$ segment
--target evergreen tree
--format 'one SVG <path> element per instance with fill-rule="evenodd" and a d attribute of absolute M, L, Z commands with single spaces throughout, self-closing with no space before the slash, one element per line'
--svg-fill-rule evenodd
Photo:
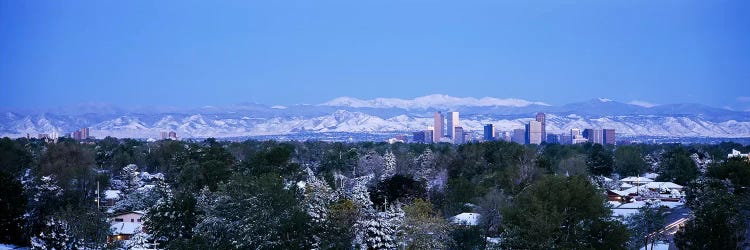
<path fill-rule="evenodd" d="M 380 179 L 383 180 L 390 178 L 396 174 L 396 158 L 394 154 L 390 151 L 387 151 L 383 158 L 383 174 L 382 174 Z"/>
<path fill-rule="evenodd" d="M 37 250 L 69 250 L 81 248 L 82 244 L 76 241 L 69 231 L 69 226 L 66 221 L 58 220 L 53 217 L 46 219 L 44 229 L 36 236 L 32 237 L 31 242 L 32 249 Z"/>
<path fill-rule="evenodd" d="M 616 172 L 623 176 L 635 176 L 641 174 L 646 171 L 647 165 L 643 157 L 639 148 L 635 146 L 619 146 L 615 151 L 615 168 Z"/>
<path fill-rule="evenodd" d="M 670 181 L 682 185 L 686 185 L 698 176 L 698 172 L 696 164 L 690 157 L 690 153 L 682 146 L 678 146 L 662 154 L 662 159 L 660 163 L 660 174 L 657 180 L 662 181 Z"/>
<path fill-rule="evenodd" d="M 742 205 L 747 203 L 746 197 L 741 198 L 730 191 L 726 184 L 716 180 L 709 179 L 695 181 L 689 185 L 686 192 L 687 206 L 691 208 L 694 218 L 686 222 L 685 226 L 675 235 L 675 242 L 678 248 L 683 249 L 741 249 L 745 238 L 745 233 L 747 226 L 747 216 L 743 214 Z"/>
<path fill-rule="evenodd" d="M 586 162 L 589 168 L 589 172 L 594 175 L 610 176 L 613 171 L 614 163 L 612 153 L 610 150 L 606 149 L 600 144 L 594 144 L 592 147 Z"/>
<path fill-rule="evenodd" d="M 24 191 L 23 186 L 19 180 L 1 170 L 0 171 L 0 242 L 21 245 L 25 245 L 29 243 L 23 239 L 23 218 L 26 208 L 27 201 L 23 195 Z"/>

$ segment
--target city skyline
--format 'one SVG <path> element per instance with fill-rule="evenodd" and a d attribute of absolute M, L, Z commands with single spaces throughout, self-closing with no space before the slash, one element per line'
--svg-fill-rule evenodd
<path fill-rule="evenodd" d="M 601 3 L 590 1 L 563 3 L 553 1 L 456 3 L 378 2 L 355 5 L 341 1 L 318 3 L 181 3 L 179 9 L 169 2 L 91 3 L 84 1 L 64 4 L 52 1 L 25 2 L 9 1 L 0 4 L 0 55 L 1 107 L 53 107 L 87 103 L 108 103 L 119 106 L 166 106 L 185 107 L 220 106 L 241 103 L 261 103 L 271 105 L 317 104 L 342 96 L 370 99 L 380 97 L 412 98 L 433 93 L 448 93 L 455 96 L 515 98 L 557 105 L 601 97 L 642 104 L 697 103 L 736 110 L 750 110 L 750 95 L 738 91 L 750 76 L 750 33 L 746 32 L 750 4 L 744 1 L 708 2 L 695 1 L 663 2 Z M 561 94 L 574 89 L 575 95 Z M 28 98 L 39 94 L 44 98 Z"/>

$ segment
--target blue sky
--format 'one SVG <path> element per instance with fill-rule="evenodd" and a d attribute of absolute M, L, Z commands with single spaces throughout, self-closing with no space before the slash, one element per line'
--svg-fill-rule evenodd
<path fill-rule="evenodd" d="M 409 98 L 438 93 L 458 96 L 516 98 L 562 104 L 603 97 L 625 102 L 637 100 L 653 103 L 696 103 L 750 111 L 750 1 L 456 1 L 451 3 L 423 0 L 399 1 L 172 1 L 0 1 L 0 107 L 48 107 L 92 102 L 120 105 L 162 105 L 191 107 L 249 102 L 284 105 L 323 102 L 342 95 L 360 98 L 389 97 Z"/>

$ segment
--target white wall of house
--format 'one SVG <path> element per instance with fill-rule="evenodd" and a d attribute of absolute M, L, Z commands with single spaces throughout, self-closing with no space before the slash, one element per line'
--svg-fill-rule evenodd
<path fill-rule="evenodd" d="M 137 213 L 125 213 L 127 214 L 123 214 L 113 217 L 111 223 L 122 222 L 132 222 L 141 223 L 142 221 L 142 216 L 144 215 Z"/>

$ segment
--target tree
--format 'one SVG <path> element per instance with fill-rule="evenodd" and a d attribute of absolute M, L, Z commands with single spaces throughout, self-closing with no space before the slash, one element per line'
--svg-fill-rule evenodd
<path fill-rule="evenodd" d="M 507 233 L 507 246 L 513 248 L 550 249 L 554 248 L 571 249 L 622 249 L 627 240 L 627 232 L 624 226 L 618 222 L 610 219 L 611 212 L 605 206 L 604 196 L 597 190 L 589 180 L 582 176 L 564 177 L 549 176 L 529 186 L 517 196 L 514 207 L 507 208 L 503 214 L 505 223 L 504 228 Z"/>
<path fill-rule="evenodd" d="M 191 194 L 179 194 L 177 195 L 169 195 L 158 202 L 155 206 L 148 210 L 144 218 L 144 224 L 154 238 L 163 245 L 167 246 L 180 241 L 190 240 L 193 235 L 193 229 L 197 223 L 198 212 L 196 208 L 196 200 Z"/>
<path fill-rule="evenodd" d="M 503 216 L 502 211 L 509 203 L 509 198 L 500 190 L 494 189 L 489 192 L 477 200 L 477 211 L 480 215 L 480 225 L 483 230 L 483 234 L 485 237 L 498 236 L 502 233 Z"/>
<path fill-rule="evenodd" d="M 660 174 L 658 178 L 659 181 L 670 181 L 681 185 L 685 185 L 698 176 L 697 168 L 695 162 L 691 159 L 688 151 L 683 146 L 677 146 L 677 147 L 666 152 L 662 155 L 662 159 L 660 163 Z"/>
<path fill-rule="evenodd" d="M 646 202 L 646 205 L 640 208 L 638 213 L 631 216 L 627 217 L 628 224 L 631 237 L 629 243 L 629 247 L 637 249 L 643 246 L 647 249 L 650 241 L 652 249 L 655 242 L 661 239 L 663 236 L 659 231 L 664 227 L 666 208 Z"/>
<path fill-rule="evenodd" d="M 610 150 L 606 149 L 600 144 L 594 144 L 591 149 L 586 162 L 589 168 L 590 174 L 596 175 L 609 176 L 613 171 L 613 167 L 614 163 L 612 154 Z"/>
<path fill-rule="evenodd" d="M 419 182 L 407 177 L 400 175 L 395 175 L 390 178 L 385 179 L 369 189 L 370 197 L 376 206 L 381 206 L 386 202 L 395 202 L 397 201 L 409 203 L 412 199 L 419 198 L 425 198 L 426 194 L 425 184 L 423 182 Z"/>
<path fill-rule="evenodd" d="M 342 199 L 332 204 L 328 210 L 328 219 L 324 224 L 318 233 L 321 241 L 319 245 L 320 249 L 350 249 L 355 237 L 354 227 L 353 226 L 356 222 L 359 215 L 359 211 L 355 204 L 350 199 Z"/>
<path fill-rule="evenodd" d="M 647 165 L 643 157 L 639 148 L 635 146 L 619 146 L 615 151 L 615 171 L 623 176 L 635 176 L 640 174 L 646 171 Z"/>
<path fill-rule="evenodd" d="M 36 236 L 44 229 L 48 227 L 47 222 L 57 209 L 64 205 L 61 199 L 64 190 L 57 185 L 57 181 L 54 175 L 44 176 L 40 178 L 27 181 L 24 184 L 25 195 L 28 199 L 24 227 L 24 234 L 27 239 L 31 237 Z"/>
<path fill-rule="evenodd" d="M 749 162 L 740 158 L 733 157 L 726 161 L 717 165 L 709 167 L 708 170 L 708 175 L 714 178 L 723 180 L 726 179 L 730 180 L 732 184 L 738 187 L 750 187 L 750 162 Z"/>
<path fill-rule="evenodd" d="M 205 207 L 206 211 L 200 216 L 200 220 L 195 228 L 196 236 L 204 239 L 213 248 L 228 248 L 243 249 L 252 248 L 305 249 L 310 248 L 313 241 L 308 228 L 310 217 L 296 199 L 296 190 L 285 188 L 283 181 L 277 173 L 264 173 L 259 176 L 235 175 L 226 186 L 220 187 L 214 198 L 210 200 L 209 204 L 200 204 L 199 207 Z"/>
<path fill-rule="evenodd" d="M 577 175 L 588 176 L 588 170 L 586 161 L 583 155 L 574 155 L 564 159 L 560 160 L 558 165 L 556 174 L 563 176 L 572 176 Z"/>
<path fill-rule="evenodd" d="M 381 176 L 381 180 L 384 180 L 393 177 L 396 173 L 396 158 L 394 154 L 390 151 L 387 151 L 383 158 L 383 173 Z"/>
<path fill-rule="evenodd" d="M 727 185 L 717 180 L 708 179 L 691 182 L 686 191 L 687 206 L 691 207 L 694 218 L 686 222 L 685 226 L 675 235 L 675 242 L 678 248 L 683 249 L 741 249 L 745 238 L 745 232 L 747 225 L 747 218 L 742 212 L 743 201 L 736 195 L 732 193 Z"/>
<path fill-rule="evenodd" d="M 0 171 L 5 173 L 13 177 L 18 177 L 24 169 L 29 167 L 33 160 L 31 155 L 21 144 L 16 141 L 14 141 L 7 137 L 0 138 Z"/>
<path fill-rule="evenodd" d="M 23 239 L 23 218 L 26 208 L 27 201 L 23 194 L 24 192 L 23 186 L 19 180 L 0 170 L 0 242 L 21 245 L 25 245 L 29 243 Z"/>
<path fill-rule="evenodd" d="M 357 223 L 356 227 L 360 228 L 361 240 L 358 240 L 356 246 L 368 249 L 393 249 L 397 248 L 397 238 L 401 232 L 401 228 L 403 221 L 404 213 L 399 204 L 394 204 L 386 208 L 385 211 L 379 212 L 370 207 L 365 209 Z"/>
<path fill-rule="evenodd" d="M 45 221 L 46 226 L 42 232 L 32 238 L 31 241 L 32 249 L 37 250 L 69 250 L 81 248 L 81 243 L 76 241 L 69 231 L 70 231 L 69 225 L 66 221 L 58 220 L 54 218 L 50 218 Z"/>
<path fill-rule="evenodd" d="M 402 241 L 407 242 L 407 249 L 445 249 L 451 244 L 450 227 L 446 220 L 432 209 L 432 204 L 424 200 L 417 198 L 410 204 L 403 208 L 405 213 L 404 228 L 405 233 Z"/>
<path fill-rule="evenodd" d="M 140 177 L 138 173 L 138 169 L 137 165 L 133 164 L 129 164 L 121 170 L 120 178 L 124 185 L 123 192 L 126 194 L 133 192 L 142 185 Z"/>

